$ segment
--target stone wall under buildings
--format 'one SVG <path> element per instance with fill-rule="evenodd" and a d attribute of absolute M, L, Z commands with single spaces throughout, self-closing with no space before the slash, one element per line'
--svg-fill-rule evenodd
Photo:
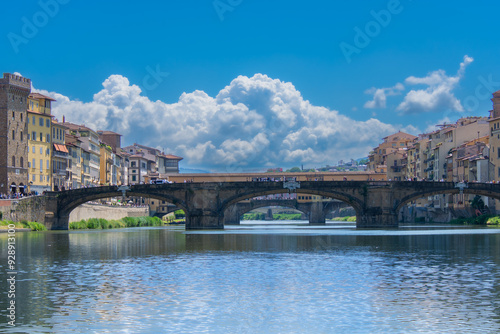
<path fill-rule="evenodd" d="M 3 220 L 10 220 L 18 222 L 22 220 L 33 221 L 44 223 L 45 219 L 45 197 L 41 196 L 32 196 L 21 199 L 11 200 L 0 200 L 0 212 L 2 212 Z M 70 215 L 70 222 L 78 221 L 83 219 L 96 218 L 102 218 L 110 220 L 117 220 L 127 216 L 132 217 L 149 216 L 149 208 L 147 207 L 110 206 L 93 204 L 83 204 L 72 211 Z"/>
<path fill-rule="evenodd" d="M 9 220 L 17 222 L 22 221 L 20 220 L 34 221 L 43 223 L 45 220 L 45 197 L 41 196 L 31 196 L 26 198 L 11 200 L 0 200 L 0 212 L 2 212 L 3 220 Z"/>
<path fill-rule="evenodd" d="M 126 217 L 134 217 L 149 216 L 149 208 L 147 207 L 112 206 L 108 205 L 91 204 L 87 203 L 80 206 L 76 208 L 70 213 L 69 220 L 70 223 L 84 219 L 85 220 L 92 218 L 103 218 L 109 220 L 117 220 Z"/>

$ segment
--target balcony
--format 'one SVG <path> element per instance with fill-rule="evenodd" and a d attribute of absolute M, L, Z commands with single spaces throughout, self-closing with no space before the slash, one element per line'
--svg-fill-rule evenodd
<path fill-rule="evenodd" d="M 66 176 L 66 171 L 67 173 L 66 169 L 54 169 L 52 174 L 54 175 L 61 176 Z"/>
<path fill-rule="evenodd" d="M 390 166 L 390 167 L 392 171 L 393 172 L 398 173 L 402 171 L 403 167 L 401 166 Z"/>
<path fill-rule="evenodd" d="M 69 159 L 67 158 L 69 157 L 67 153 L 65 153 L 54 150 L 53 152 L 53 156 L 56 157 L 65 159 Z"/>

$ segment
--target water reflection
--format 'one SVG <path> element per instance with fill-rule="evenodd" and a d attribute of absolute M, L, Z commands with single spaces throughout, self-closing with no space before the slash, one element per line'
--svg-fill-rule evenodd
<path fill-rule="evenodd" d="M 348 226 L 333 226 L 309 228 L 302 226 L 273 228 L 258 226 L 242 226 L 215 232 L 184 232 L 182 228 L 153 228 L 81 232 L 18 233 L 18 252 L 18 331 L 33 332 L 119 332 L 136 333 L 174 331 L 182 333 L 201 332 L 249 332 L 254 333 L 307 332 L 496 332 L 500 330 L 499 305 L 500 231 L 487 229 L 414 229 L 357 231 Z M 0 234 L 1 278 L 5 283 L 6 236 Z M 0 301 L 3 316 L 6 305 L 5 288 Z M 0 331 L 8 328 L 1 322 Z"/>

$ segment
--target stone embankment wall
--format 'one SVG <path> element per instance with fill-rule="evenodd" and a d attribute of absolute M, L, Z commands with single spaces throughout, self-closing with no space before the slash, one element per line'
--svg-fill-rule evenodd
<path fill-rule="evenodd" d="M 76 208 L 70 213 L 69 222 L 73 222 L 82 220 L 82 219 L 86 220 L 92 218 L 103 218 L 109 220 L 117 220 L 126 217 L 132 217 L 149 216 L 149 208 L 147 207 L 114 206 L 106 205 L 91 204 L 87 203 L 80 206 Z"/>
<path fill-rule="evenodd" d="M 2 213 L 4 220 L 10 220 L 18 222 L 22 220 L 35 221 L 43 223 L 45 219 L 45 197 L 41 196 L 33 196 L 25 198 L 12 200 L 0 200 L 0 210 Z"/>
<path fill-rule="evenodd" d="M 4 220 L 10 220 L 18 222 L 22 220 L 33 221 L 44 223 L 45 219 L 45 196 L 33 196 L 25 198 L 12 200 L 0 200 L 0 211 Z M 83 219 L 96 218 L 102 218 L 110 220 L 117 220 L 128 216 L 132 217 L 149 216 L 149 207 L 143 207 L 113 206 L 93 204 L 84 204 L 71 211 L 69 222 L 79 221 Z"/>

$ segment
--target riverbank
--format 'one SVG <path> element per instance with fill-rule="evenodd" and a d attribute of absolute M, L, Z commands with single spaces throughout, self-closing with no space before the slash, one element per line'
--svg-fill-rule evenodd
<path fill-rule="evenodd" d="M 343 217 L 335 217 L 330 220 L 334 221 L 338 221 L 351 222 L 356 222 L 356 216 L 347 216 Z"/>
<path fill-rule="evenodd" d="M 273 214 L 273 219 L 271 220 L 301 220 L 303 219 L 301 214 L 296 214 L 276 213 L 278 214 Z M 266 219 L 266 214 L 262 213 L 245 213 L 242 218 L 241 220 L 268 220 L 270 219 Z"/>
<path fill-rule="evenodd" d="M 13 228 L 17 231 L 15 232 L 37 231 L 45 231 L 47 230 L 45 226 L 44 225 L 37 222 L 29 222 L 25 220 L 23 220 L 20 222 L 15 222 L 7 220 L 4 221 L 0 221 L 0 233 L 4 232 L 4 233 L 8 231 L 9 229 Z"/>
<path fill-rule="evenodd" d="M 449 222 L 450 224 L 471 225 L 489 225 L 496 226 L 500 225 L 500 216 L 496 215 L 492 215 L 484 214 L 486 215 L 476 216 L 478 217 L 460 218 L 454 219 Z"/>
<path fill-rule="evenodd" d="M 92 218 L 85 220 L 81 220 L 76 222 L 72 222 L 68 225 L 70 230 L 95 229 L 108 229 L 125 228 L 136 227 L 159 226 L 163 226 L 164 222 L 160 218 L 156 217 L 142 216 L 144 217 L 125 217 L 118 220 L 108 220 L 101 218 Z"/>

